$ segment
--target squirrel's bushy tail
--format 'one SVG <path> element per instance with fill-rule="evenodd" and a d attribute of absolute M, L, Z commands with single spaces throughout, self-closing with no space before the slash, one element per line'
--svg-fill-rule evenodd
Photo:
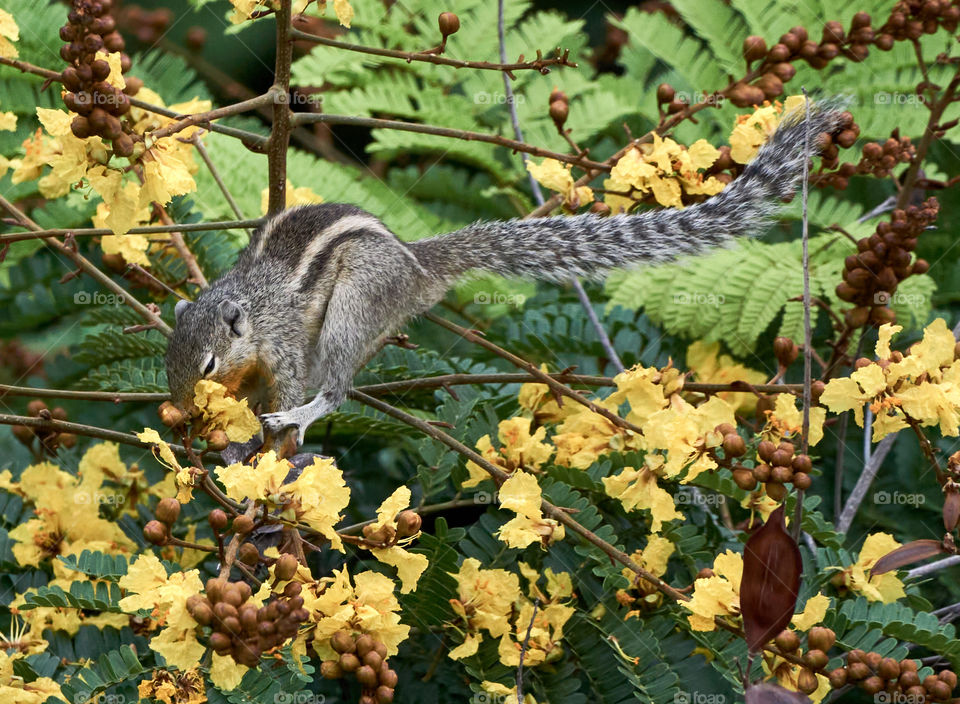
<path fill-rule="evenodd" d="M 739 176 L 714 197 L 684 209 L 665 208 L 634 215 L 622 214 L 604 217 L 592 213 L 473 224 L 458 231 L 413 242 L 411 248 L 427 270 L 451 279 L 471 270 L 482 270 L 508 276 L 560 280 L 575 276 L 595 278 L 614 268 L 639 264 L 661 262 L 730 244 L 737 237 L 761 234 L 777 208 L 779 200 L 795 192 L 802 173 L 804 159 L 819 152 L 819 134 L 834 131 L 842 114 L 836 101 L 809 106 L 809 128 L 805 123 L 803 106 L 784 117 L 777 130 Z M 810 128 L 810 151 L 804 152 L 804 133 Z"/>

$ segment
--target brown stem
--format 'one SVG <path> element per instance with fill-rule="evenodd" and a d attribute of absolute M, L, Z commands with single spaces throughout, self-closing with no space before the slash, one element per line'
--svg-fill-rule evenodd
<path fill-rule="evenodd" d="M 599 172 L 610 171 L 610 165 L 594 161 L 578 156 L 550 150 L 498 135 L 396 120 L 324 113 L 295 113 L 292 118 L 295 125 L 316 123 L 348 125 L 372 128 L 379 128 L 433 135 L 468 141 L 477 141 L 497 145 L 536 156 L 550 158 L 562 162 L 578 166 L 584 169 Z"/>
<path fill-rule="evenodd" d="M 170 242 L 186 266 L 190 280 L 201 288 L 207 288 L 209 284 L 195 256 L 188 246 L 181 231 L 172 231 L 170 234 Z M 160 216 L 164 225 L 172 226 L 175 225 L 164 207 L 160 206 Z"/>
<path fill-rule="evenodd" d="M 70 399 L 90 401 L 103 401 L 115 403 L 128 402 L 162 402 L 169 399 L 169 395 L 165 393 L 137 393 L 102 391 L 82 391 L 25 387 L 0 384 L 0 400 L 6 396 Z"/>
<path fill-rule="evenodd" d="M 926 458 L 934 470 L 936 474 L 938 482 L 942 485 L 948 480 L 940 466 L 936 456 L 935 450 L 929 440 L 923 432 L 918 421 L 905 413 L 904 412 L 905 419 L 917 437 L 923 453 Z"/>
<path fill-rule="evenodd" d="M 262 106 L 272 104 L 277 98 L 277 94 L 271 90 L 264 94 L 250 99 L 202 112 L 184 116 L 178 115 L 176 121 L 153 131 L 146 133 L 145 138 L 151 144 L 163 138 L 168 137 L 190 127 L 199 125 L 212 126 L 213 120 L 254 110 Z"/>
<path fill-rule="evenodd" d="M 339 49 L 390 58 L 400 59 L 407 62 L 418 61 L 461 68 L 503 71 L 509 72 L 521 70 L 536 70 L 545 75 L 549 72 L 549 66 L 564 66 L 576 68 L 577 64 L 569 61 L 569 52 L 564 52 L 553 58 L 543 58 L 539 56 L 536 60 L 511 63 L 498 63 L 483 61 L 472 61 L 449 58 L 445 56 L 422 52 L 405 51 L 360 45 L 336 40 L 293 29 L 290 34 L 293 38 Z"/>
<path fill-rule="evenodd" d="M 228 579 L 232 567 L 235 561 L 240 545 L 244 538 L 238 533 L 236 533 L 226 548 L 224 558 L 219 575 L 220 579 Z M 256 502 L 251 501 L 244 514 L 252 520 L 255 516 L 259 506 Z"/>
<path fill-rule="evenodd" d="M 516 366 L 525 370 L 539 381 L 546 384 L 551 390 L 560 395 L 570 398 L 605 418 L 618 427 L 642 435 L 642 429 L 608 410 L 594 403 L 540 370 L 537 366 L 498 346 L 475 333 L 432 313 L 427 313 L 423 316 L 431 321 L 488 350 L 506 359 Z"/>
<path fill-rule="evenodd" d="M 192 142 L 200 156 L 237 219 L 243 220 L 243 215 L 236 201 L 223 180 L 219 171 L 216 167 L 209 155 L 207 149 L 198 135 L 194 135 Z"/>
<path fill-rule="evenodd" d="M 217 221 L 192 223 L 153 225 L 130 228 L 125 234 L 164 234 L 172 232 L 191 232 L 233 229 L 254 229 L 262 224 L 264 220 L 260 218 L 254 219 L 227 221 Z M 54 236 L 63 236 L 70 235 L 74 237 L 105 236 L 114 234 L 112 230 L 105 228 L 56 228 L 50 229 L 8 234 L 0 234 L 0 246 L 8 243 Z"/>
<path fill-rule="evenodd" d="M 153 327 L 169 338 L 173 330 L 158 316 L 79 253 L 54 237 L 44 237 L 44 241 L 50 248 L 74 262 L 79 268 L 105 287 L 117 295 Z M 40 227 L 11 202 L 4 197 L 0 195 L 0 207 L 6 210 L 24 226 L 30 230 L 41 231 Z"/>
<path fill-rule="evenodd" d="M 271 90 L 279 99 L 273 103 L 273 123 L 267 147 L 268 165 L 268 214 L 278 213 L 286 207 L 286 156 L 289 145 L 292 122 L 292 116 L 288 102 L 292 58 L 291 17 L 291 0 L 280 0 L 280 5 L 276 12 L 276 53 L 274 83 Z"/>

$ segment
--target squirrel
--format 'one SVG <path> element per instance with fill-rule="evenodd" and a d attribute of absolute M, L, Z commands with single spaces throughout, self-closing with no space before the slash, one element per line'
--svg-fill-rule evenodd
<path fill-rule="evenodd" d="M 450 233 L 409 242 L 401 241 L 376 217 L 350 204 L 324 204 L 293 207 L 268 218 L 251 236 L 234 267 L 191 301 L 180 300 L 175 307 L 176 324 L 165 359 L 172 402 L 183 410 L 191 408 L 195 383 L 202 379 L 216 380 L 258 412 L 265 433 L 276 434 L 293 426 L 302 445 L 307 426 L 339 407 L 350 390 L 353 376 L 380 347 L 380 342 L 410 318 L 433 307 L 462 275 L 475 271 L 561 282 L 575 276 L 596 279 L 613 268 L 666 261 L 732 244 L 737 237 L 759 234 L 770 221 L 779 200 L 794 194 L 807 158 L 819 152 L 819 135 L 835 131 L 843 118 L 835 103 L 825 102 L 790 112 L 740 175 L 715 196 L 690 207 L 602 217 L 594 213 L 492 222 L 479 222 Z M 304 404 L 305 391 L 317 387 L 316 397 Z"/>

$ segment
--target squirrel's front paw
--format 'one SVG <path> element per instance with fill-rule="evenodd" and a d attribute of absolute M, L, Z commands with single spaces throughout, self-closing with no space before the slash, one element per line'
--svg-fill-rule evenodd
<path fill-rule="evenodd" d="M 261 415 L 259 419 L 265 435 L 279 436 L 283 430 L 292 427 L 297 427 L 298 443 L 302 445 L 304 430 L 299 419 L 294 414 L 287 412 L 277 412 Z"/>

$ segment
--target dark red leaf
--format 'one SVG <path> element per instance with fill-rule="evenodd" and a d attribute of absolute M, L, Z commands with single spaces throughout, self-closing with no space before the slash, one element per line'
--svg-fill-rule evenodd
<path fill-rule="evenodd" d="M 802 693 L 788 690 L 772 682 L 750 685 L 746 690 L 745 697 L 746 704 L 810 704 L 811 700 Z"/>
<path fill-rule="evenodd" d="M 945 553 L 943 546 L 941 541 L 932 539 L 922 539 L 905 544 L 882 557 L 870 570 L 871 576 L 879 575 L 894 570 L 911 563 Z"/>
<path fill-rule="evenodd" d="M 744 552 L 744 562 L 740 593 L 740 603 L 747 643 L 750 650 L 756 651 L 779 634 L 787 625 L 793 616 L 799 591 L 802 569 L 802 558 L 797 544 L 785 530 L 784 507 L 780 507 L 771 513 L 766 523 L 747 540 Z"/>
<path fill-rule="evenodd" d="M 955 529 L 960 521 L 960 491 L 958 491 L 956 485 L 951 482 L 946 489 L 943 510 L 943 518 L 946 531 L 951 532 Z"/>

